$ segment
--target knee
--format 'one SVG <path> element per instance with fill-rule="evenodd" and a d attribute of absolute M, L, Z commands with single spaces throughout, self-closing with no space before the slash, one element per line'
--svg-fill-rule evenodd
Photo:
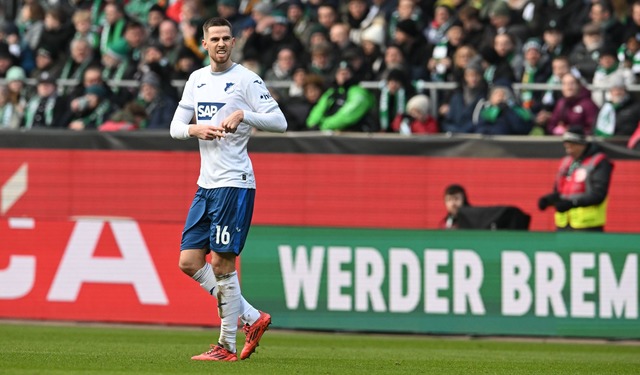
<path fill-rule="evenodd" d="M 190 276 L 192 276 L 196 273 L 198 269 L 196 268 L 195 263 L 187 260 L 180 259 L 179 263 L 179 267 L 181 271 Z"/>
<path fill-rule="evenodd" d="M 236 256 L 233 254 L 221 253 L 223 254 L 216 254 L 212 256 L 212 261 L 211 263 L 213 271 L 215 275 L 224 275 L 232 273 L 236 270 L 235 265 Z"/>
<path fill-rule="evenodd" d="M 182 256 L 181 254 L 179 261 L 179 265 L 180 270 L 189 276 L 193 276 L 196 272 L 204 266 L 205 262 L 203 259 L 196 259 L 193 257 Z"/>

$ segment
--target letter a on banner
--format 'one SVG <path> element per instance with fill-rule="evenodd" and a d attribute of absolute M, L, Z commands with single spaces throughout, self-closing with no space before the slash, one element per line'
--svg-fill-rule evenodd
<path fill-rule="evenodd" d="M 113 232 L 122 257 L 118 258 L 93 257 L 104 226 L 105 221 L 95 220 L 79 220 L 75 227 L 58 269 L 47 297 L 48 301 L 58 301 L 71 302 L 76 300 L 82 284 L 86 282 L 103 283 L 132 284 L 137 294 L 139 300 L 142 304 L 167 305 L 168 300 L 148 251 L 146 244 L 136 222 L 131 220 L 108 221 Z"/>

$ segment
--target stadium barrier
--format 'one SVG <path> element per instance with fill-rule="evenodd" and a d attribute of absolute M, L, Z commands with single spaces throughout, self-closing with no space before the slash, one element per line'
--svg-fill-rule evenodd
<path fill-rule="evenodd" d="M 239 270 L 247 298 L 274 313 L 274 327 L 291 328 L 467 334 L 508 334 L 639 338 L 637 316 L 638 268 L 640 155 L 610 140 L 601 144 L 616 163 L 611 189 L 607 230 L 609 234 L 553 234 L 552 213 L 537 211 L 536 198 L 550 190 L 562 151 L 560 140 L 552 137 L 528 138 L 459 136 L 406 137 L 386 135 L 305 133 L 277 135 L 259 133 L 248 144 L 258 180 L 254 225 Z M 164 132 L 99 132 L 31 131 L 3 131 L 0 141 L 0 318 L 204 325 L 217 325 L 215 302 L 177 268 L 177 254 L 183 222 L 195 188 L 200 163 L 196 140 L 174 141 Z M 473 205 L 514 204 L 532 216 L 531 232 L 471 231 L 444 232 L 436 230 L 444 213 L 442 197 L 444 187 L 454 181 L 467 187 Z"/>
<path fill-rule="evenodd" d="M 427 94 L 432 99 L 431 110 L 433 116 L 438 116 L 438 112 L 440 97 L 439 93 L 451 91 L 457 88 L 458 84 L 454 82 L 431 82 L 422 80 L 418 80 L 413 83 L 417 91 Z M 516 97 L 522 90 L 533 91 L 558 91 L 562 88 L 560 84 L 532 83 L 520 83 L 516 82 L 511 85 Z M 111 87 L 115 87 L 136 88 L 140 86 L 140 82 L 136 80 L 110 80 L 106 83 Z M 293 83 L 292 81 L 284 80 L 282 81 L 266 81 L 265 83 L 269 89 L 288 89 Z M 364 81 L 360 84 L 371 91 L 378 92 L 383 86 L 385 81 Z M 58 79 L 57 84 L 62 93 L 64 87 L 75 86 L 81 82 L 76 79 Z M 593 92 L 597 92 L 604 97 L 606 91 L 609 86 L 588 84 L 586 87 Z M 186 82 L 185 80 L 172 80 L 170 85 L 177 89 L 180 94 Z M 627 85 L 627 91 L 635 93 L 640 92 L 640 84 Z M 25 79 L 25 84 L 29 86 L 35 86 L 37 82 L 34 78 Z M 0 78 L 0 84 L 5 84 L 5 80 Z"/>

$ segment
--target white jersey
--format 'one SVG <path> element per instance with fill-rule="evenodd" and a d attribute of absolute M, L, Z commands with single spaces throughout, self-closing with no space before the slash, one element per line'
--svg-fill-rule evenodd
<path fill-rule="evenodd" d="M 244 110 L 244 120 L 239 125 L 235 133 L 227 133 L 224 138 L 217 140 L 199 140 L 201 160 L 200 174 L 197 182 L 199 186 L 208 189 L 222 187 L 255 188 L 256 184 L 252 165 L 247 150 L 247 144 L 253 128 L 270 131 L 281 132 L 286 130 L 286 120 L 276 101 L 272 98 L 262 79 L 258 75 L 241 65 L 235 63 L 224 72 L 212 72 L 210 66 L 203 67 L 192 73 L 185 85 L 182 97 L 171 124 L 171 137 L 179 139 L 189 139 L 188 130 L 189 124 L 194 114 L 197 124 L 218 125 L 235 110 Z"/>

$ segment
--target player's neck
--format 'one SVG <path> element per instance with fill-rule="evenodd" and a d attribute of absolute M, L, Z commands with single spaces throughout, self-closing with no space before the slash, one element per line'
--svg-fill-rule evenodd
<path fill-rule="evenodd" d="M 216 63 L 211 63 L 211 71 L 216 73 L 223 72 L 229 69 L 234 63 L 229 59 L 224 63 L 220 64 Z"/>

